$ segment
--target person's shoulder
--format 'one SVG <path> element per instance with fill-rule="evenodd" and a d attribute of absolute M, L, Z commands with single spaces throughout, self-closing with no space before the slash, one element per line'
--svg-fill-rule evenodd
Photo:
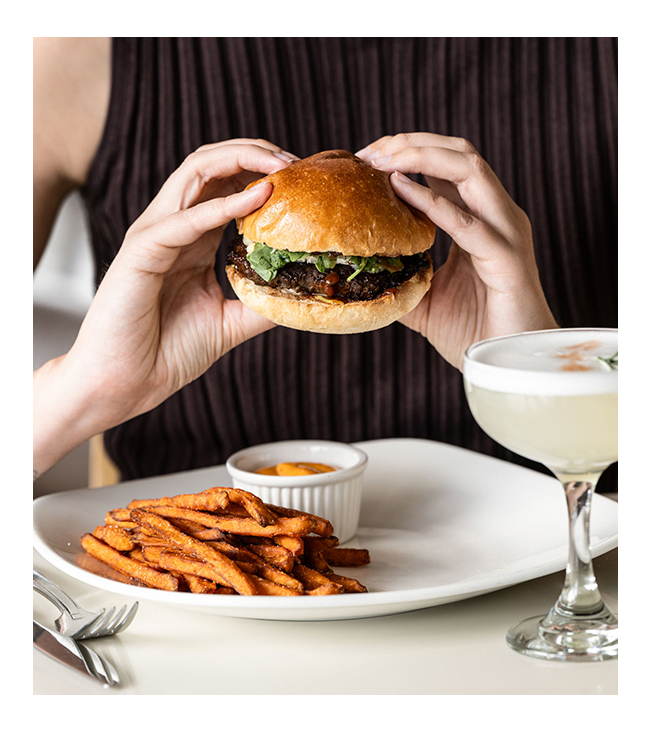
<path fill-rule="evenodd" d="M 111 42 L 109 38 L 56 37 L 56 38 L 34 38 L 34 138 L 35 152 L 62 176 L 79 186 L 85 183 L 87 174 L 102 134 L 109 102 L 111 77 Z"/>

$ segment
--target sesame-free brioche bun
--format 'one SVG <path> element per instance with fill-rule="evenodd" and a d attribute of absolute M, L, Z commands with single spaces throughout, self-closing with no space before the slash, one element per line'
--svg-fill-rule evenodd
<path fill-rule="evenodd" d="M 380 329 L 398 320 L 416 307 L 429 289 L 433 274 L 433 269 L 429 255 L 425 255 L 429 261 L 429 267 L 417 273 L 398 288 L 385 292 L 377 298 L 343 303 L 336 300 L 330 302 L 312 297 L 303 297 L 256 284 L 235 270 L 233 266 L 226 266 L 227 276 L 235 293 L 242 302 L 257 313 L 277 324 L 294 329 L 319 333 L 341 335 L 365 332 Z"/>
<path fill-rule="evenodd" d="M 335 150 L 320 153 L 296 162 L 251 184 L 268 181 L 273 184 L 272 194 L 262 207 L 237 221 L 239 233 L 253 242 L 263 242 L 270 247 L 292 251 L 327 252 L 333 251 L 352 256 L 405 256 L 424 252 L 433 245 L 436 227 L 425 214 L 409 206 L 395 195 L 387 173 L 374 168 L 347 151 Z"/>

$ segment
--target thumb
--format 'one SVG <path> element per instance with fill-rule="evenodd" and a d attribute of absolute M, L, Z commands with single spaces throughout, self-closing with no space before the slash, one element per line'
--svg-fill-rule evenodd
<path fill-rule="evenodd" d="M 217 357 L 221 357 L 230 350 L 251 338 L 275 327 L 275 323 L 259 315 L 245 305 L 239 300 L 223 300 L 221 352 Z"/>

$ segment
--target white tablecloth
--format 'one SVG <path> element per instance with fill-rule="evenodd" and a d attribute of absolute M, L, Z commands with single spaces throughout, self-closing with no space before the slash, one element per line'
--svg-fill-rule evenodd
<path fill-rule="evenodd" d="M 219 617 L 143 601 L 134 622 L 123 634 L 93 642 L 93 647 L 114 664 L 122 679 L 120 686 L 108 689 L 67 669 L 34 650 L 34 695 L 170 695 L 179 694 L 306 695 L 486 695 L 550 695 L 617 694 L 617 661 L 578 663 L 545 662 L 526 658 L 509 649 L 503 638 L 508 627 L 521 619 L 546 612 L 559 595 L 564 573 L 558 573 L 489 594 L 460 602 L 397 615 L 368 619 L 312 622 L 267 621 Z M 88 609 L 126 602 L 123 597 L 93 588 L 56 570 L 35 552 L 33 565 L 48 575 Z M 617 549 L 594 560 L 595 571 L 603 597 L 613 611 L 617 612 Z M 58 613 L 45 599 L 34 593 L 34 619 L 51 626 Z"/>

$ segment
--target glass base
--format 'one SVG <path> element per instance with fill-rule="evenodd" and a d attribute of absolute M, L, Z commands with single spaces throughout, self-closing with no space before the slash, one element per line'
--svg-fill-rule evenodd
<path fill-rule="evenodd" d="M 574 661 L 600 661 L 618 657 L 618 619 L 604 606 L 601 611 L 592 615 L 568 615 L 557 612 L 555 607 L 547 616 L 539 616 L 525 620 L 515 625 L 508 631 L 506 639 L 509 646 L 522 654 L 540 659 Z"/>

